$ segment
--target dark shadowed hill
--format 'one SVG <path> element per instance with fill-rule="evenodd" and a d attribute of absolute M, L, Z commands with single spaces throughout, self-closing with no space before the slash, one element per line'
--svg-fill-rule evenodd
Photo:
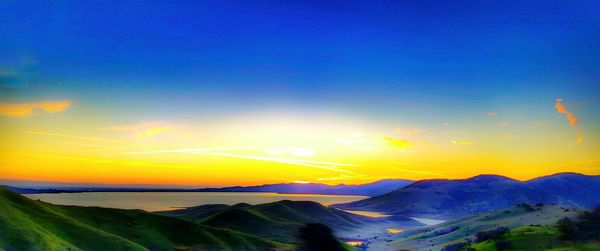
<path fill-rule="evenodd" d="M 251 233 L 262 237 L 283 242 L 296 243 L 296 235 L 300 227 L 307 223 L 322 223 L 332 228 L 337 232 L 341 232 L 382 223 L 386 220 L 367 217 L 354 214 L 333 208 L 326 207 L 320 204 L 309 201 L 294 201 L 284 200 L 282 201 L 257 205 L 239 204 L 228 207 L 224 205 L 208 205 L 172 211 L 160 212 L 162 214 L 180 217 L 200 223 L 204 225 L 233 229 L 243 232 Z M 412 219 L 407 218 L 405 220 L 408 224 L 421 225 Z"/>
<path fill-rule="evenodd" d="M 535 203 L 559 204 L 582 207 L 589 207 L 600 203 L 600 189 L 595 189 L 600 186 L 600 177 L 568 173 L 563 173 L 523 182 L 496 175 L 481 175 L 467 179 L 453 180 L 427 180 L 419 181 L 402 189 L 378 196 L 354 202 L 334 205 L 339 208 L 357 210 L 370 210 L 386 212 L 397 214 L 420 215 L 438 215 L 455 216 L 470 215 L 510 206 L 520 203 L 537 204 Z"/>
<path fill-rule="evenodd" d="M 414 182 L 410 180 L 396 179 L 389 179 L 387 180 L 382 180 L 371 183 L 356 185 L 346 185 L 342 184 L 333 186 L 315 183 L 301 184 L 294 183 L 280 184 L 271 184 L 256 186 L 240 186 L 220 188 L 213 188 L 197 189 L 194 191 L 209 192 L 273 192 L 278 193 L 303 194 L 323 194 L 346 195 L 356 195 L 373 196 L 382 194 L 405 187 Z"/>
<path fill-rule="evenodd" d="M 156 250 L 173 250 L 177 248 L 194 248 L 204 250 L 264 250 L 268 248 L 292 248 L 289 246 L 240 232 L 203 226 L 192 222 L 175 218 L 148 213 L 140 210 L 131 210 L 111 209 L 95 207 L 59 206 L 29 199 L 0 186 L 0 249 L 7 250 Z"/>
<path fill-rule="evenodd" d="M 533 179 L 527 182 L 528 186 L 537 190 L 552 194 L 556 196 L 556 200 L 551 202 L 558 204 L 571 204 L 589 208 L 600 205 L 600 176 L 590 176 L 574 173 L 559 173 L 561 174 L 556 174 Z"/>

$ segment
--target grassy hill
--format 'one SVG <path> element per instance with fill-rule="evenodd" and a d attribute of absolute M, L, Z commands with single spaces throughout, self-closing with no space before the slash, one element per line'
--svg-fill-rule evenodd
<path fill-rule="evenodd" d="M 595 251 L 600 250 L 600 242 L 596 241 L 580 242 L 561 240 L 558 229 L 554 227 L 544 226 L 525 226 L 523 227 L 515 228 L 497 238 L 478 243 L 472 244 L 468 247 L 478 251 L 494 251 L 498 250 L 498 246 L 503 246 L 511 250 L 529 250 L 533 251 L 540 250 L 581 251 Z"/>
<path fill-rule="evenodd" d="M 321 223 L 327 225 L 333 229 L 338 233 L 348 230 L 352 230 L 385 222 L 385 220 L 372 218 L 353 214 L 340 210 L 323 206 L 317 203 L 308 201 L 293 201 L 285 200 L 277 202 L 256 205 L 240 204 L 228 207 L 224 205 L 208 205 L 173 211 L 161 212 L 163 214 L 181 217 L 186 219 L 193 220 L 201 224 L 232 229 L 287 243 L 295 243 L 296 239 L 295 235 L 300 227 L 307 223 Z M 408 219 L 406 220 L 411 222 L 414 220 Z M 414 225 L 419 225 L 415 221 Z M 272 230 L 277 228 L 277 232 Z"/>
<path fill-rule="evenodd" d="M 205 250 L 263 250 L 268 248 L 279 249 L 292 249 L 290 245 L 283 244 L 236 231 L 204 226 L 190 221 L 154 214 L 139 210 L 127 210 L 92 207 L 64 206 L 58 206 L 38 201 L 34 201 L 10 191 L 4 187 L 0 187 L 0 249 L 13 250 L 166 250 L 173 250 L 177 248 L 189 248 Z"/>
<path fill-rule="evenodd" d="M 489 231 L 503 227 L 514 229 L 532 225 L 546 227 L 550 227 L 555 225 L 557 221 L 565 217 L 574 217 L 582 211 L 577 209 L 551 205 L 539 206 L 520 205 L 512 207 L 478 215 L 455 220 L 432 226 L 409 230 L 401 234 L 388 237 L 389 239 L 373 243 L 368 246 L 374 248 L 400 250 L 400 249 L 419 250 L 439 250 L 447 245 L 465 242 L 472 242 L 477 238 L 476 234 L 480 232 Z"/>

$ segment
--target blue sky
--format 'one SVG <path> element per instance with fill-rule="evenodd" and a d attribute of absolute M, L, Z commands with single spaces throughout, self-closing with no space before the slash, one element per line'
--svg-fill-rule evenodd
<path fill-rule="evenodd" d="M 400 124 L 404 127 L 433 127 L 448 122 L 465 130 L 488 131 L 484 113 L 491 112 L 516 126 L 512 133 L 527 133 L 526 124 L 563 119 L 554 109 L 555 99 L 563 98 L 567 106 L 579 117 L 588 139 L 598 139 L 600 91 L 600 1 L 216 1 L 130 1 L 119 3 L 100 1 L 9 1 L 0 2 L 0 101 L 13 103 L 68 99 L 75 101 L 70 119 L 86 117 L 82 124 L 111 120 L 116 124 L 155 121 L 217 120 L 242 114 L 261 113 L 344 116 L 392 129 Z M 588 147 L 578 158 L 583 159 L 596 158 L 597 152 Z"/>

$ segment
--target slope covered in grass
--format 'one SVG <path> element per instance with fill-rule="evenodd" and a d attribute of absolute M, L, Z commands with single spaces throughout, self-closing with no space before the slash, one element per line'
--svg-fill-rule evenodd
<path fill-rule="evenodd" d="M 341 231 L 360 228 L 367 225 L 378 224 L 385 220 L 367 217 L 353 214 L 340 210 L 323 206 L 317 203 L 308 201 L 293 201 L 285 200 L 277 202 L 256 205 L 240 204 L 228 207 L 224 207 L 221 205 L 208 205 L 173 211 L 161 212 L 163 214 L 177 216 L 207 225 L 238 230 L 242 232 L 251 233 L 266 238 L 289 243 L 295 243 L 298 229 L 306 223 L 322 223 L 332 228 L 338 233 Z M 416 221 L 414 225 L 419 225 Z M 406 221 L 413 221 L 409 219 Z"/>
<path fill-rule="evenodd" d="M 11 250 L 145 250 L 172 250 L 185 247 L 206 250 L 263 250 L 267 248 L 290 248 L 290 246 L 263 239 L 255 236 L 234 231 L 209 227 L 181 219 L 153 214 L 139 210 L 127 210 L 92 207 L 59 206 L 29 199 L 10 191 L 4 187 L 0 187 L 0 248 Z"/>
<path fill-rule="evenodd" d="M 477 233 L 494 230 L 502 227 L 512 229 L 531 225 L 550 226 L 554 226 L 556 222 L 565 217 L 575 217 L 580 211 L 573 208 L 567 208 L 559 206 L 532 206 L 523 204 L 516 206 L 455 220 L 442 223 L 437 225 L 414 229 L 395 236 L 387 241 L 378 242 L 368 246 L 374 248 L 396 250 L 402 249 L 417 250 L 438 250 L 449 245 L 464 242 L 474 242 L 477 238 Z"/>
<path fill-rule="evenodd" d="M 545 250 L 578 251 L 591 251 L 600 250 L 600 242 L 596 241 L 591 241 L 581 242 L 562 240 L 559 233 L 558 229 L 554 227 L 544 226 L 525 226 L 523 227 L 515 228 L 499 237 L 478 243 L 472 244 L 468 246 L 471 250 L 490 251 L 494 251 L 499 249 L 499 247 L 511 250 Z"/>

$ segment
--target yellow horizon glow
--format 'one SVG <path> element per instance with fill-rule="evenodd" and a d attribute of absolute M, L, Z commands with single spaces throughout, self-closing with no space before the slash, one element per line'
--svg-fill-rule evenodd
<path fill-rule="evenodd" d="M 332 117 L 295 117 L 255 115 L 203 124 L 158 122 L 123 123 L 114 125 L 87 123 L 79 116 L 63 118 L 60 123 L 42 116 L 23 117 L 1 125 L 0 135 L 4 140 L 0 146 L 0 179 L 32 180 L 81 183 L 210 186 L 251 185 L 286 183 L 362 184 L 383 179 L 413 179 L 466 178 L 481 174 L 499 174 L 520 180 L 524 180 L 560 172 L 578 172 L 586 174 L 600 174 L 598 167 L 600 156 L 588 142 L 572 146 L 572 135 L 567 132 L 547 136 L 553 128 L 541 130 L 534 125 L 509 133 L 520 137 L 503 137 L 507 132 L 488 129 L 457 134 L 446 126 L 411 129 L 390 126 L 385 128 L 367 123 Z M 243 123 L 232 123 L 232 119 Z"/>

